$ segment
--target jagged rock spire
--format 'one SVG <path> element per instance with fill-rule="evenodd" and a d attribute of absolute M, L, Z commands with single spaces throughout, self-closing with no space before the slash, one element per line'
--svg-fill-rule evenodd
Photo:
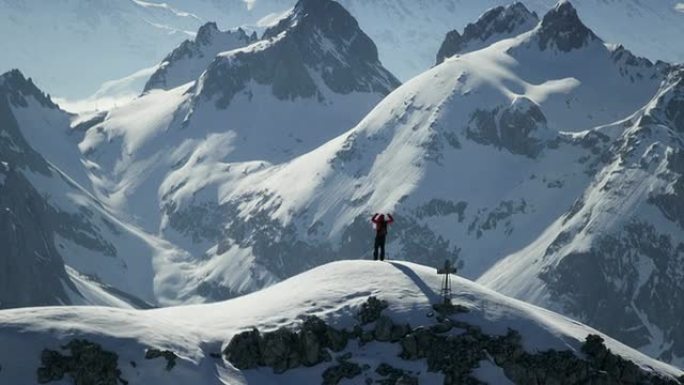
<path fill-rule="evenodd" d="M 539 47 L 543 50 L 554 46 L 561 51 L 566 52 L 585 46 L 589 41 L 600 40 L 590 29 L 583 24 L 578 15 L 576 10 L 570 2 L 566 0 L 562 0 L 544 16 L 538 31 Z"/>

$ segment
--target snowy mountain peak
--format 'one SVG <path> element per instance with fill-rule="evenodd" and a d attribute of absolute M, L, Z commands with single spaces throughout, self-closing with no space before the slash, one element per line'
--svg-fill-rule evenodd
<path fill-rule="evenodd" d="M 198 30 L 195 40 L 198 43 L 205 45 L 209 44 L 211 40 L 214 35 L 220 32 L 216 23 L 217 22 L 208 22 L 201 26 Z"/>
<path fill-rule="evenodd" d="M 185 40 L 165 58 L 152 75 L 144 87 L 144 93 L 153 89 L 171 89 L 197 79 L 218 53 L 246 46 L 257 40 L 256 32 L 249 35 L 241 28 L 221 32 L 215 22 L 208 22 L 200 27 L 194 40 Z"/>
<path fill-rule="evenodd" d="M 25 97 L 31 96 L 43 106 L 49 108 L 57 108 L 57 106 L 48 95 L 42 92 L 33 82 L 31 78 L 26 78 L 19 69 L 14 69 L 0 75 L 0 96 L 5 96 L 9 98 L 11 103 L 14 105 L 26 106 L 26 101 Z"/>
<path fill-rule="evenodd" d="M 356 32 L 360 28 L 355 18 L 341 5 L 335 1 L 331 0 L 299 0 L 293 10 L 288 16 L 282 19 L 274 26 L 268 29 L 264 34 L 264 39 L 271 38 L 288 29 L 306 29 L 314 27 L 321 29 L 327 36 L 333 32 L 341 33 L 345 35 Z"/>
<path fill-rule="evenodd" d="M 585 46 L 589 41 L 600 40 L 580 19 L 574 6 L 568 0 L 562 0 L 545 15 L 537 31 L 537 35 L 539 39 L 539 47 L 544 50 L 550 47 L 554 46 L 561 51 L 566 52 Z"/>
<path fill-rule="evenodd" d="M 324 101 L 332 94 L 348 94 L 355 92 L 388 94 L 401 83 L 381 65 L 378 58 L 377 48 L 373 42 L 359 27 L 355 19 L 339 4 L 331 0 L 307 1 L 298 2 L 293 11 L 274 26 L 265 31 L 261 41 L 248 47 L 223 54 L 213 62 L 201 79 L 199 92 L 208 98 L 220 93 L 217 105 L 226 107 L 234 96 L 245 89 L 251 80 L 261 85 L 270 85 L 273 95 L 282 100 L 301 98 Z"/>
<path fill-rule="evenodd" d="M 512 4 L 493 8 L 484 13 L 475 23 L 471 23 L 466 26 L 462 35 L 455 30 L 448 33 L 437 55 L 437 64 L 443 62 L 446 58 L 459 53 L 464 53 L 485 47 L 497 41 L 512 37 L 533 29 L 539 21 L 537 14 L 528 10 L 523 3 L 517 2 Z"/>

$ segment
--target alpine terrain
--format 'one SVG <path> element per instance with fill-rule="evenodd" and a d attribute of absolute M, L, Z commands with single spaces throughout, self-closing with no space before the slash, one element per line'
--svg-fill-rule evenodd
<path fill-rule="evenodd" d="M 654 354 L 677 361 L 681 355 L 670 348 L 684 343 L 676 336 L 679 322 L 676 309 L 666 304 L 654 308 L 652 299 L 665 297 L 681 291 L 675 269 L 680 228 L 672 184 L 678 175 L 672 165 L 665 171 L 644 170 L 663 186 L 652 194 L 634 195 L 617 186 L 628 181 L 616 172 L 615 165 L 625 163 L 616 148 L 634 148 L 623 145 L 634 114 L 659 99 L 671 100 L 678 68 L 637 57 L 621 46 L 608 45 L 582 23 L 570 2 L 561 2 L 544 16 L 536 27 L 515 37 L 499 41 L 483 49 L 456 56 L 406 83 L 378 104 L 355 128 L 318 148 L 290 161 L 258 170 L 242 178 L 224 179 L 218 190 L 223 191 L 214 209 L 187 214 L 196 221 L 184 233 L 205 237 L 197 229 L 216 229 L 221 222 L 218 244 L 206 254 L 212 267 L 232 265 L 249 266 L 256 287 L 266 271 L 279 280 L 331 260 L 369 255 L 369 217 L 375 212 L 391 211 L 399 216 L 389 239 L 389 256 L 436 265 L 445 258 L 458 260 L 464 275 L 477 279 L 504 258 L 538 242 L 551 229 L 563 235 L 547 253 L 566 253 L 567 232 L 555 229 L 573 210 L 595 208 L 581 203 L 589 190 L 601 196 L 592 196 L 592 203 L 610 199 L 609 194 L 628 195 L 652 211 L 610 209 L 610 226 L 597 225 L 603 230 L 621 223 L 652 223 L 657 252 L 649 245 L 650 257 L 668 261 L 661 270 L 673 284 L 665 284 L 654 267 L 645 270 L 660 287 L 656 292 L 643 285 L 650 277 L 627 279 L 629 286 L 618 285 L 626 280 L 619 269 L 601 276 L 605 284 L 585 288 L 588 306 L 600 306 L 593 289 L 608 297 L 619 291 L 628 307 L 616 306 L 625 316 L 625 323 L 608 321 L 616 312 L 583 307 L 582 302 L 569 299 L 566 307 L 557 299 L 579 291 L 564 285 L 553 291 L 556 307 Z M 670 124 L 671 140 L 663 145 L 659 159 L 673 165 L 677 163 L 669 152 L 681 148 L 678 136 Z M 502 271 L 516 276 L 499 278 L 496 288 L 505 292 L 525 276 L 503 266 Z M 226 273 L 220 273 L 215 281 L 225 294 L 239 291 Z M 583 252 L 599 245 L 600 237 L 586 238 L 575 244 Z M 679 103 L 658 108 L 679 119 Z M 527 253 L 521 269 L 545 255 Z M 510 293 L 534 301 L 539 299 L 528 290 Z M 641 301 L 631 301 L 639 290 L 650 293 Z M 501 12 L 518 14 L 521 9 L 509 6 Z M 648 310 L 660 325 L 653 324 L 643 314 Z M 620 179 L 604 188 L 603 178 Z M 545 273 L 545 280 L 557 280 L 552 270 Z M 580 285 L 576 275 L 569 275 L 567 280 Z M 637 323 L 650 332 L 634 332 Z M 568 274 L 578 274 L 576 269 L 567 268 Z M 624 262 L 632 268 L 644 265 Z M 586 268 L 598 272 L 591 263 Z M 593 264 L 598 260 L 588 253 Z"/>
<path fill-rule="evenodd" d="M 60 0 L 39 9 L 31 2 L 0 0 L 0 14 L 25 28 L 33 22 L 49 30 L 40 15 L 82 15 L 78 22 L 53 31 L 56 39 L 66 38 L 75 49 L 44 53 L 46 62 L 72 56 L 97 68 L 99 45 L 85 57 L 73 33 L 81 31 L 86 47 L 103 32 L 102 45 L 120 38 L 146 52 L 151 44 L 160 54 L 125 79 L 106 83 L 98 94 L 82 102 L 100 107 L 79 113 L 37 87 L 24 67 L 0 74 L 0 342 L 0 384 L 46 383 L 105 384 L 203 383 L 228 384 L 370 383 L 389 384 L 680 384 L 684 359 L 684 81 L 681 3 L 670 1 L 531 1 L 299 0 L 151 1 L 119 0 L 108 3 Z M 453 305 L 439 305 L 437 268 L 448 261 L 457 269 Z M 41 46 L 22 45 L 23 34 L 0 26 L 18 41 L 2 52 L 39 51 Z M 387 243 L 387 261 L 371 263 L 375 235 L 377 245 Z M 132 91 L 130 98 L 103 109 L 105 98 Z M 373 229 L 370 219 L 381 213 L 393 220 Z M 78 82 L 78 77 L 42 68 L 60 79 Z M 125 46 L 110 51 L 129 65 Z"/>
<path fill-rule="evenodd" d="M 409 263 L 348 261 L 322 266 L 257 293 L 219 303 L 144 311 L 97 307 L 64 307 L 19 309 L 0 312 L 0 336 L 6 349 L 0 350 L 0 379 L 3 383 L 150 384 L 366 384 L 519 384 L 542 383 L 571 384 L 680 384 L 682 371 L 647 357 L 590 328 L 559 315 L 497 294 L 465 279 L 455 279 L 454 306 L 431 307 L 439 298 L 434 291 L 441 281 L 433 269 Z"/>
<path fill-rule="evenodd" d="M 78 304 L 107 305 L 121 307 L 145 307 L 157 302 L 151 280 L 153 259 L 170 259 L 184 254 L 168 243 L 121 221 L 82 187 L 87 181 L 80 159 L 74 151 L 78 129 L 70 126 L 70 116 L 62 111 L 28 79 L 17 70 L 0 75 L 0 135 L 2 139 L 0 147 L 1 167 L 0 201 L 3 207 L 0 217 L 3 250 L 0 260 L 0 308 L 43 305 Z"/>
<path fill-rule="evenodd" d="M 32 84 L 8 89 L 6 119 L 22 134 L 29 149 L 46 165 L 42 174 L 26 166 L 12 168 L 35 177 L 31 182 L 44 203 L 64 213 L 64 220 L 51 220 L 56 229 L 45 228 L 46 250 L 37 252 L 66 263 L 66 271 L 134 297 L 136 302 L 155 305 L 223 298 L 263 287 L 280 279 L 265 271 L 255 272 L 256 282 L 249 273 L 250 265 L 239 266 L 224 258 L 225 265 L 216 265 L 206 255 L 214 254 L 224 214 L 215 209 L 225 181 L 234 180 L 274 163 L 284 161 L 314 148 L 356 124 L 381 99 L 400 84 L 380 63 L 373 42 L 360 30 L 355 20 L 338 4 L 332 1 L 303 1 L 259 39 L 240 30 L 220 32 L 213 23 L 203 26 L 195 39 L 182 43 L 149 79 L 146 92 L 132 102 L 109 111 L 72 115 L 62 110 Z M 74 302 L 47 286 L 43 290 L 60 300 L 7 302 L 6 307 Z M 220 276 L 230 271 L 231 289 L 216 283 L 209 275 Z M 30 271 L 31 282 L 38 281 L 51 270 L 47 267 Z M 11 264 L 30 262 L 19 261 L 27 248 L 6 257 Z M 2 295 L 23 296 L 10 282 L 4 288 Z M 17 70 L 3 76 L 24 79 Z M 202 220 L 216 220 L 212 228 L 203 225 Z M 55 249 L 49 244 L 55 232 Z"/>

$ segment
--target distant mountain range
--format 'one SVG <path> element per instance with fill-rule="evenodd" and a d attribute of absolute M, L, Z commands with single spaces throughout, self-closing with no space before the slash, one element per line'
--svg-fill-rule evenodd
<path fill-rule="evenodd" d="M 200 26 L 208 22 L 217 22 L 219 28 L 225 30 L 244 27 L 249 35 L 254 29 L 262 31 L 294 6 L 296 0 L 167 0 L 63 1 L 57 2 L 0 0 L 0 34 L 10 37 L 1 41 L 0 73 L 13 68 L 21 68 L 54 94 L 71 100 L 84 98 L 92 94 L 106 81 L 122 78 L 158 63 L 176 46 L 184 40 L 193 37 Z M 454 29 L 460 31 L 490 8 L 509 4 L 508 0 L 342 0 L 341 4 L 356 18 L 363 29 L 377 43 L 381 61 L 403 82 L 428 69 L 434 62 L 435 55 L 445 34 Z M 684 62 L 684 51 L 680 38 L 684 33 L 684 13 L 677 11 L 679 0 L 637 1 L 584 0 L 576 3 L 581 18 L 606 42 L 623 44 L 637 55 L 672 62 Z M 523 4 L 541 16 L 554 6 L 555 0 L 529 0 Z M 113 97 L 111 88 L 108 93 L 99 92 L 98 97 Z M 141 91 L 142 84 L 134 83 L 127 85 Z"/>

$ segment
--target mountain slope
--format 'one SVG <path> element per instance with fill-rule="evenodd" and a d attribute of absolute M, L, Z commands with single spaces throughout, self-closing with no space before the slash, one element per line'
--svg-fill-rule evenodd
<path fill-rule="evenodd" d="M 607 151 L 607 164 L 572 207 L 530 245 L 506 258 L 480 278 L 480 282 L 499 291 L 572 315 L 609 333 L 617 338 L 665 360 L 679 363 L 684 355 L 684 346 L 679 315 L 683 310 L 679 304 L 683 293 L 681 264 L 684 257 L 682 195 L 683 168 L 682 155 L 684 149 L 682 112 L 684 104 L 684 72 L 680 68 L 672 73 L 653 100 L 633 116 L 618 125 L 600 129 L 620 133 Z M 607 313 L 622 315 L 617 319 Z"/>
<path fill-rule="evenodd" d="M 284 164 L 264 168 L 241 178 L 223 177 L 216 213 L 193 223 L 194 228 L 225 226 L 212 254 L 212 269 L 248 255 L 256 271 L 265 269 L 281 279 L 329 260 L 369 253 L 370 226 L 367 219 L 376 211 L 391 211 L 397 214 L 396 230 L 389 240 L 390 253 L 400 258 L 419 258 L 426 263 L 438 263 L 446 257 L 462 260 L 465 276 L 476 277 L 503 257 L 529 244 L 574 202 L 597 172 L 605 142 L 602 136 L 581 131 L 624 118 L 647 102 L 654 94 L 666 68 L 635 57 L 622 48 L 609 48 L 592 34 L 565 53 L 562 49 L 574 30 L 587 30 L 572 11 L 561 5 L 534 30 L 479 51 L 452 58 L 395 90 L 353 129 L 313 151 Z M 303 248 L 322 259 L 304 259 L 299 256 Z M 229 286 L 228 270 L 215 279 Z"/>
<path fill-rule="evenodd" d="M 266 31 L 262 40 L 247 46 L 219 54 L 195 82 L 170 90 L 152 90 L 126 106 L 110 111 L 104 120 L 89 128 L 78 146 L 92 165 L 91 177 L 98 197 L 120 211 L 129 213 L 129 219 L 151 232 L 163 231 L 166 236 L 197 254 L 202 254 L 215 242 L 217 229 L 197 228 L 192 221 L 201 216 L 216 203 L 218 181 L 240 177 L 272 162 L 284 161 L 316 147 L 354 125 L 380 100 L 400 83 L 379 62 L 375 46 L 350 15 L 334 1 L 302 1 L 276 25 Z M 158 198 L 150 205 L 150 197 Z"/>
<path fill-rule="evenodd" d="M 679 320 L 670 312 L 679 308 L 663 299 L 678 292 L 679 229 L 676 158 L 666 152 L 681 145 L 674 128 L 682 122 L 676 88 L 672 73 L 666 87 L 658 91 L 668 72 L 677 71 L 663 63 L 655 65 L 619 47 L 606 44 L 585 26 L 569 3 L 560 2 L 533 31 L 451 59 L 391 92 L 358 126 L 311 152 L 279 165 L 261 165 L 242 178 L 226 172 L 218 188 L 218 204 L 196 216 L 191 228 L 221 228 L 216 246 L 208 250 L 202 270 L 218 295 L 252 290 L 270 282 L 254 271 L 280 280 L 331 260 L 370 254 L 372 235 L 369 219 L 374 212 L 392 212 L 397 220 L 390 231 L 389 256 L 436 265 L 446 258 L 458 261 L 465 276 L 477 278 L 510 254 L 517 271 L 501 264 L 496 288 L 539 303 L 577 317 L 663 359 L 679 360 Z M 592 280 L 597 286 L 584 284 L 576 273 L 581 270 L 598 274 L 603 262 L 588 249 L 616 256 L 634 248 L 643 248 L 645 266 L 661 265 L 654 273 L 621 275 L 626 266 L 641 266 L 642 257 L 608 259 L 605 278 Z M 629 119 L 646 105 L 658 112 L 647 115 L 668 126 L 646 141 L 647 129 L 635 137 Z M 554 265 L 564 254 L 567 241 L 568 253 L 581 254 L 586 265 Z M 535 281 L 520 272 L 532 263 L 540 267 Z M 584 226 L 598 226 L 593 231 L 610 237 L 584 236 Z M 656 163 L 640 172 L 632 171 L 652 157 Z M 236 264 L 253 275 L 230 274 Z M 562 225 L 568 212 L 585 211 Z M 622 298 L 609 308 L 610 298 Z M 633 221 L 652 225 L 632 227 Z M 610 321 L 618 313 L 623 322 Z"/>
<path fill-rule="evenodd" d="M 454 302 L 468 310 L 449 315 L 436 315 L 430 304 L 438 299 L 437 291 L 441 278 L 430 268 L 408 263 L 379 263 L 346 261 L 320 267 L 263 291 L 222 303 L 144 311 L 135 311 L 106 308 L 38 308 L 0 311 L 0 335 L 7 349 L 0 350 L 0 361 L 3 365 L 0 380 L 17 384 L 43 379 L 55 379 L 68 368 L 58 363 L 67 362 L 82 371 L 71 375 L 124 380 L 131 384 L 170 382 L 178 384 L 295 384 L 320 383 L 322 375 L 328 383 L 337 383 L 343 376 L 353 383 L 399 377 L 389 373 L 399 370 L 410 377 L 420 373 L 420 384 L 458 383 L 442 373 L 444 365 L 452 365 L 452 374 L 464 369 L 464 375 L 492 384 L 516 383 L 506 377 L 521 379 L 530 376 L 553 375 L 590 360 L 592 350 L 580 347 L 588 334 L 599 334 L 595 330 L 556 314 L 503 296 L 461 278 L 454 278 Z M 288 329 L 309 328 L 304 343 L 313 363 L 293 369 L 271 368 L 236 369 L 250 362 L 255 352 L 237 348 L 239 338 L 255 326 L 264 332 L 263 354 L 275 365 L 290 348 L 287 329 L 281 329 L 271 335 L 266 333 L 283 327 Z M 637 365 L 617 375 L 626 380 L 644 376 L 641 383 L 679 384 L 674 378 L 683 374 L 680 370 L 648 358 L 603 335 L 610 351 Z M 475 353 L 472 359 L 461 356 L 454 360 L 444 357 L 437 361 L 399 356 L 400 351 L 410 355 L 410 340 L 419 335 L 434 339 L 432 348 L 437 349 L 442 338 L 460 341 L 459 335 L 472 338 L 457 348 Z M 85 356 L 78 355 L 81 348 L 89 350 L 91 357 L 102 357 L 96 374 Z M 360 328 L 369 339 L 357 344 L 351 327 L 362 322 L 367 323 Z M 536 358 L 535 370 L 514 370 L 528 365 L 524 361 L 506 361 L 526 354 L 531 363 Z M 478 339 L 491 338 L 488 355 L 479 350 Z M 614 384 L 616 377 L 610 371 L 603 373 L 604 383 Z M 330 338 L 337 338 L 340 344 L 330 350 L 323 348 Z M 391 326 L 396 339 L 385 339 L 384 330 Z M 517 346 L 514 354 L 503 352 L 508 343 Z M 348 338 L 336 333 L 331 328 L 349 330 Z M 573 385 L 572 378 L 582 374 L 575 373 L 560 383 Z M 338 378 L 334 373 L 339 364 L 346 369 Z M 220 357 L 223 348 L 234 365 Z M 467 362 L 475 368 L 456 369 Z M 317 361 L 320 355 L 328 355 L 329 361 Z M 243 352 L 237 358 L 227 352 Z M 556 360 L 544 361 L 545 353 Z M 399 325 L 410 324 L 410 330 Z"/>
<path fill-rule="evenodd" d="M 186 254 L 168 243 L 120 220 L 110 209 L 95 198 L 83 185 L 89 185 L 88 172 L 81 160 L 77 145 L 80 128 L 71 128 L 71 116 L 61 110 L 29 80 L 16 70 L 0 76 L 0 100 L 2 112 L 4 146 L 3 155 L 3 172 L 8 183 L 3 185 L 1 199 L 6 208 L 3 219 L 7 250 L 3 257 L 3 306 L 29 306 L 53 304 L 93 304 L 121 306 L 147 306 L 163 302 L 164 292 L 153 280 L 155 273 L 172 275 Z M 32 290 L 39 292 L 34 297 Z M 13 302 L 12 298 L 22 298 Z"/>
<path fill-rule="evenodd" d="M 0 216 L 0 232 L 2 238 L 3 251 L 0 255 L 0 307 L 5 308 L 32 305 L 47 305 L 67 302 L 67 287 L 71 284 L 67 276 L 61 257 L 55 248 L 52 239 L 55 229 L 52 221 L 53 213 L 45 203 L 43 198 L 24 177 L 20 170 L 29 168 L 35 172 L 49 173 L 49 166 L 42 157 L 30 148 L 21 134 L 11 110 L 11 103 L 22 103 L 24 94 L 34 94 L 47 108 L 55 106 L 41 93 L 36 93 L 35 87 L 24 79 L 17 70 L 0 76 L 0 120 L 2 124 L 2 132 L 0 144 L 0 157 L 2 162 L 0 190 L 0 204 L 2 208 Z"/>

